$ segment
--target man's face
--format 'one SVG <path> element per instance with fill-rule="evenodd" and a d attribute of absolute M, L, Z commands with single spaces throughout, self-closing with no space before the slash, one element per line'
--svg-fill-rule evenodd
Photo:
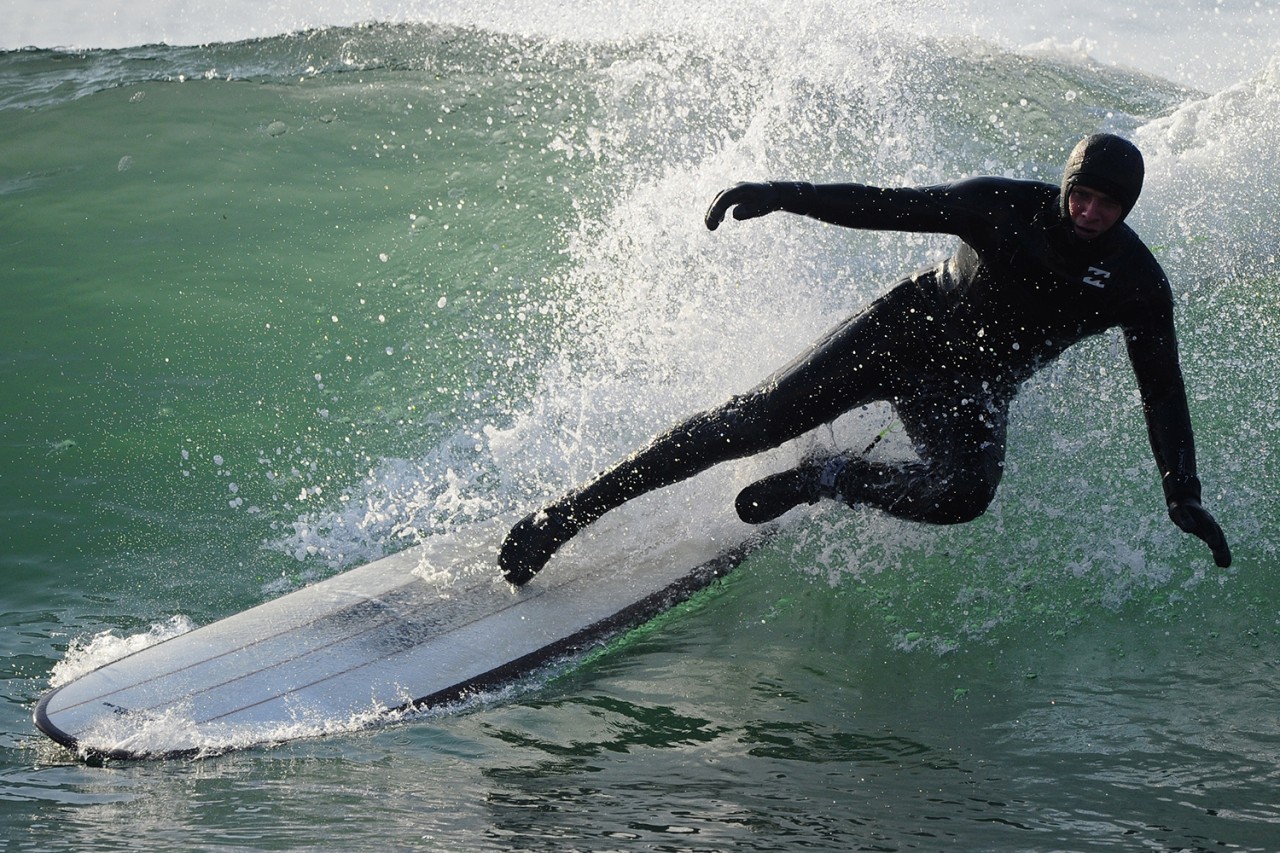
<path fill-rule="evenodd" d="M 1076 234 L 1081 240 L 1091 241 L 1102 235 L 1117 223 L 1123 216 L 1123 206 L 1111 196 L 1087 187 L 1077 185 L 1072 188 L 1068 196 L 1068 212 Z"/>

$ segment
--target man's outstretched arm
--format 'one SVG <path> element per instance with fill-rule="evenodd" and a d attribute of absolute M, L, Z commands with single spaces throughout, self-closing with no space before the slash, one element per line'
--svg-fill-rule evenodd
<path fill-rule="evenodd" d="M 988 217 L 1000 206 L 995 200 L 999 190 L 996 179 L 978 178 L 943 186 L 912 188 L 882 188 L 853 183 L 819 184 L 788 182 L 741 183 L 719 193 L 708 208 L 704 221 L 709 230 L 716 230 L 731 210 L 734 219 L 745 220 L 760 217 L 776 211 L 785 211 L 848 228 L 944 233 L 967 237 L 974 229 L 988 227 Z"/>

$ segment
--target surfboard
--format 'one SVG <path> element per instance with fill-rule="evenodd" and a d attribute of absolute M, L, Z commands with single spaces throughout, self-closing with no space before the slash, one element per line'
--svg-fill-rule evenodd
<path fill-rule="evenodd" d="M 54 740 L 90 758 L 156 758 L 211 754 L 372 725 L 412 710 L 444 707 L 496 689 L 635 626 L 688 597 L 735 567 L 761 540 L 755 537 L 726 545 L 713 539 L 654 542 L 627 549 L 624 559 L 602 553 L 597 542 L 571 543 L 530 583 L 518 589 L 502 580 L 496 565 L 497 550 L 511 520 L 496 519 L 426 539 L 423 543 L 122 657 L 45 694 L 33 712 L 37 728 Z"/>

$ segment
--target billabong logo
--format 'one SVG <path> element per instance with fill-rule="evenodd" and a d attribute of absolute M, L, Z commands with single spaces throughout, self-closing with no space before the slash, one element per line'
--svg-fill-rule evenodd
<path fill-rule="evenodd" d="M 1105 288 L 1106 284 L 1105 280 L 1110 278 L 1111 273 L 1103 269 L 1091 266 L 1088 271 L 1091 274 L 1082 278 L 1084 283 L 1097 288 Z"/>

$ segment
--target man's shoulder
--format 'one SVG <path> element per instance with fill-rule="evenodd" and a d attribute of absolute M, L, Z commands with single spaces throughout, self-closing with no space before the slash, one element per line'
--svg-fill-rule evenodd
<path fill-rule="evenodd" d="M 1106 261 L 1099 262 L 1098 267 L 1114 269 L 1116 282 L 1127 295 L 1126 301 L 1142 306 L 1145 313 L 1158 306 L 1172 307 L 1172 291 L 1167 275 L 1149 247 L 1126 223 L 1120 223 L 1114 236 L 1112 248 Z M 1154 318 L 1154 313 L 1145 315 Z"/>
<path fill-rule="evenodd" d="M 1011 215 L 1016 219 L 1031 219 L 1050 209 L 1056 209 L 1059 188 L 1045 182 L 987 175 L 965 178 L 939 188 L 947 194 L 956 206 L 989 216 L 993 215 L 1002 220 Z"/>
<path fill-rule="evenodd" d="M 946 186 L 952 192 L 978 194 L 994 196 L 1008 195 L 1022 197 L 1032 197 L 1039 200 L 1055 197 L 1060 191 L 1059 187 L 1045 182 L 1026 179 L 1011 178 L 989 175 L 984 175 L 960 179 Z"/>
<path fill-rule="evenodd" d="M 1139 235 L 1126 223 L 1122 222 L 1116 226 L 1115 242 L 1120 255 L 1126 264 L 1150 277 L 1162 280 L 1168 280 L 1163 269 L 1152 251 Z"/>

